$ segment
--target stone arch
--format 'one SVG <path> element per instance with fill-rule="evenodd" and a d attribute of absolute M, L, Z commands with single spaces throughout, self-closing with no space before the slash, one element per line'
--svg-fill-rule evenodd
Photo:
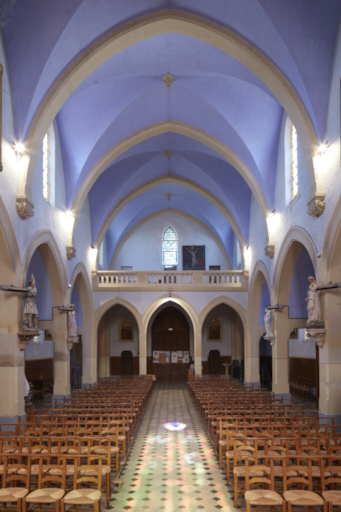
<path fill-rule="evenodd" d="M 259 382 L 260 378 L 259 371 L 259 340 L 264 331 L 263 327 L 259 325 L 259 315 L 262 292 L 264 284 L 266 282 L 268 289 L 270 295 L 271 293 L 271 283 L 268 271 L 264 263 L 260 259 L 255 263 L 249 283 L 248 304 L 248 326 L 249 330 L 247 338 L 248 342 L 245 346 L 245 382 Z"/>
<path fill-rule="evenodd" d="M 149 305 L 144 314 L 142 320 L 142 328 L 140 332 L 140 373 L 146 373 L 147 369 L 147 332 L 149 323 L 154 313 L 164 304 L 169 302 L 177 304 L 182 309 L 185 311 L 191 321 L 194 335 L 194 357 L 197 374 L 201 374 L 201 345 L 200 348 L 200 357 L 197 352 L 199 348 L 198 338 L 200 332 L 198 328 L 198 318 L 196 313 L 192 306 L 184 299 L 172 293 L 173 294 L 168 294 L 158 298 L 154 302 Z M 200 365 L 199 363 L 199 359 L 200 358 Z"/>
<path fill-rule="evenodd" d="M 307 232 L 302 228 L 298 226 L 294 226 L 288 232 L 282 243 L 281 247 L 278 253 L 273 279 L 272 290 L 272 299 L 274 304 L 277 303 L 289 306 L 289 299 L 291 283 L 297 260 L 300 254 L 302 247 L 306 249 L 312 263 L 317 281 L 319 281 L 317 256 L 315 244 Z M 286 307 L 280 312 L 274 312 L 273 320 L 274 328 L 275 342 L 272 348 L 272 372 L 273 378 L 272 391 L 279 393 L 289 393 L 289 335 L 294 328 L 304 328 L 306 325 L 306 318 L 293 319 L 289 317 L 288 307 Z"/>
<path fill-rule="evenodd" d="M 1 327 L 0 346 L 1 353 L 0 364 L 1 368 L 0 373 L 0 408 L 2 416 L 14 416 L 25 413 L 24 398 L 24 352 L 19 350 L 19 341 L 17 333 L 21 331 L 21 322 L 23 314 L 23 303 L 22 294 L 0 291 L 0 323 Z M 6 207 L 0 196 L 0 284 L 22 286 L 22 269 L 19 251 L 14 233 Z"/>
<path fill-rule="evenodd" d="M 97 342 L 97 337 L 99 325 L 102 318 L 106 312 L 116 305 L 120 305 L 125 307 L 134 317 L 137 323 L 138 328 L 139 332 L 139 354 L 141 354 L 141 343 L 142 321 L 142 316 L 138 310 L 133 304 L 126 300 L 120 297 L 115 296 L 102 303 L 96 310 L 94 314 L 93 320 L 92 339 L 92 343 L 91 345 L 95 351 L 96 357 L 97 359 L 97 349 L 98 351 Z M 141 362 L 140 363 L 140 374 L 141 372 Z M 97 371 L 97 364 L 96 366 L 96 373 Z"/>
<path fill-rule="evenodd" d="M 132 228 L 130 230 L 122 239 L 115 250 L 112 257 L 110 262 L 109 269 L 111 269 L 119 251 L 124 244 L 133 233 L 141 226 L 153 218 L 157 216 L 162 215 L 166 213 L 174 213 L 180 215 L 189 219 L 201 226 L 201 227 L 207 231 L 217 244 L 223 255 L 227 264 L 228 269 L 232 269 L 231 263 L 225 248 L 221 242 L 215 234 L 203 223 L 197 219 L 190 215 L 182 212 L 178 210 L 170 208 L 165 211 L 161 211 L 150 215 L 141 221 Z M 98 247 L 100 245 L 95 245 Z"/>
<path fill-rule="evenodd" d="M 67 348 L 67 314 L 56 309 L 58 307 L 66 304 L 68 297 L 67 277 L 63 261 L 57 244 L 51 231 L 46 229 L 42 229 L 33 235 L 26 248 L 23 261 L 23 272 L 25 281 L 30 262 L 36 250 L 38 250 L 45 265 L 51 289 L 53 313 L 52 320 L 48 325 L 54 341 L 54 395 L 66 395 L 70 393 L 70 354 Z"/>
<path fill-rule="evenodd" d="M 80 187 L 72 206 L 72 210 L 75 220 L 72 231 L 69 236 L 68 242 L 68 246 L 72 246 L 78 215 L 82 207 L 84 201 L 92 186 L 105 169 L 119 156 L 130 148 L 141 142 L 157 135 L 169 132 L 180 134 L 198 141 L 206 145 L 218 153 L 230 163 L 239 172 L 250 188 L 256 199 L 262 216 L 264 228 L 267 239 L 271 242 L 271 233 L 268 229 L 268 225 L 266 219 L 270 211 L 265 195 L 258 181 L 247 166 L 243 162 L 230 148 L 214 137 L 199 129 L 184 123 L 168 120 L 144 128 L 130 135 L 111 148 L 93 167 L 84 180 Z M 151 186 L 156 186 L 152 183 L 161 184 L 165 179 L 167 182 L 187 184 L 190 188 L 200 190 L 205 197 L 216 205 L 219 210 L 226 216 L 239 239 L 242 247 L 242 235 L 238 226 L 230 212 L 226 207 L 204 188 L 187 179 L 168 175 L 150 181 Z M 96 247 L 101 240 L 109 225 L 115 212 L 115 207 L 106 220 L 96 240 Z M 133 191 L 129 196 L 135 196 L 137 191 Z M 147 184 L 140 188 L 149 187 Z M 120 208 L 124 206 L 120 201 Z"/>
<path fill-rule="evenodd" d="M 93 307 L 92 291 L 87 270 L 83 262 L 79 262 L 74 269 L 70 282 L 71 286 L 69 293 L 69 304 L 71 301 L 71 295 L 75 282 L 77 286 L 82 310 L 82 344 L 83 366 L 83 374 L 82 383 L 92 383 L 97 381 L 96 359 L 97 359 L 96 347 L 92 343 L 93 339 L 92 334 L 92 320 L 94 312 Z"/>
<path fill-rule="evenodd" d="M 298 94 L 282 73 L 267 57 L 245 40 L 231 31 L 196 15 L 168 10 L 158 12 L 144 16 L 112 31 L 90 47 L 71 63 L 65 71 L 53 85 L 38 108 L 31 123 L 26 136 L 27 152 L 26 159 L 20 171 L 19 181 L 18 198 L 31 201 L 33 176 L 39 151 L 43 137 L 48 128 L 62 106 L 72 92 L 91 72 L 115 54 L 138 42 L 160 34 L 172 32 L 195 38 L 229 54 L 247 67 L 266 84 L 282 105 L 296 126 L 304 150 L 309 180 L 309 196 L 312 200 L 317 193 L 323 193 L 322 177 L 318 173 L 318 139 L 309 115 Z"/>

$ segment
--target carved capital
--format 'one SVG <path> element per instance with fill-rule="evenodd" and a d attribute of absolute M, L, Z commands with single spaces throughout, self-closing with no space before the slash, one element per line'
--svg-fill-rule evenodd
<path fill-rule="evenodd" d="M 320 194 L 316 194 L 314 198 L 310 200 L 307 204 L 308 207 L 307 212 L 310 216 L 315 217 L 319 217 L 324 212 L 325 206 L 325 194 Z"/>
<path fill-rule="evenodd" d="M 269 258 L 273 258 L 274 254 L 275 247 L 273 243 L 268 243 L 265 247 L 264 249 L 265 255 L 269 257 Z"/>
<path fill-rule="evenodd" d="M 27 332 L 23 332 L 17 333 L 19 338 L 19 345 L 20 351 L 24 351 L 32 338 L 36 336 L 39 336 L 40 332 L 38 331 L 31 331 L 33 332 L 25 331 Z"/>
<path fill-rule="evenodd" d="M 18 214 L 20 218 L 24 220 L 29 218 L 33 216 L 34 214 L 34 204 L 32 203 L 26 198 L 17 197 L 16 200 L 16 209 Z"/>
<path fill-rule="evenodd" d="M 67 257 L 69 261 L 75 257 L 76 257 L 76 249 L 72 246 L 67 246 L 66 249 Z"/>
<path fill-rule="evenodd" d="M 316 338 L 315 339 L 316 343 L 319 348 L 323 348 L 324 344 L 325 335 L 326 331 L 324 328 L 307 328 L 306 332 L 309 338 L 310 337 Z"/>
<path fill-rule="evenodd" d="M 74 344 L 79 342 L 79 337 L 77 336 L 69 336 L 71 337 L 67 337 L 66 342 L 67 340 L 67 347 L 70 352 Z"/>
<path fill-rule="evenodd" d="M 92 271 L 91 276 L 92 276 L 92 280 L 95 281 L 97 277 L 97 271 Z"/>

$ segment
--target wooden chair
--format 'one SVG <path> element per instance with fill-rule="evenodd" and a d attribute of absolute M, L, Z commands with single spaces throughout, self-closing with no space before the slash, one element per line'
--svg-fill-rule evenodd
<path fill-rule="evenodd" d="M 309 512 L 312 512 L 312 507 L 324 507 L 324 500 L 317 493 L 313 492 L 312 469 L 312 460 L 309 458 L 306 466 L 301 464 L 291 465 L 285 465 L 283 480 L 283 487 L 284 489 L 283 496 L 287 504 L 287 512 L 291 512 L 293 506 L 300 508 L 309 507 Z M 299 476 L 289 477 L 289 476 L 292 471 L 296 471 Z M 288 489 L 293 483 L 296 488 L 294 489 Z M 302 462 L 301 458 L 297 457 L 297 462 Z"/>
<path fill-rule="evenodd" d="M 83 506 L 90 505 L 94 506 L 94 512 L 100 512 L 101 489 L 102 467 L 102 462 L 99 458 L 98 466 L 86 465 L 78 465 L 78 462 L 75 463 L 74 490 L 73 490 L 65 495 L 64 499 L 61 500 L 61 512 L 65 512 L 65 505 L 73 505 L 78 508 L 79 505 Z M 96 489 L 90 488 L 81 488 L 81 484 L 87 484 L 92 483 L 96 484 Z M 85 474 L 90 471 L 90 474 Z"/>
<path fill-rule="evenodd" d="M 39 471 L 38 488 L 26 496 L 23 500 L 23 512 L 26 512 L 27 503 L 30 503 L 30 511 L 34 506 L 38 505 L 39 511 L 41 511 L 44 504 L 55 504 L 56 512 L 59 512 L 60 508 L 60 501 L 63 497 L 65 493 L 66 465 L 65 459 L 64 458 L 61 465 L 47 465 L 43 472 L 42 456 L 39 462 Z M 50 470 L 61 470 L 61 476 L 54 475 L 50 474 Z M 49 487 L 52 482 L 59 484 L 59 487 Z"/>
<path fill-rule="evenodd" d="M 30 476 L 30 460 L 27 466 L 20 463 L 16 464 L 8 464 L 10 458 L 6 457 L 4 462 L 3 481 L 2 489 L 0 491 L 0 503 L 2 503 L 2 507 L 6 506 L 9 503 L 15 503 L 17 512 L 21 512 L 22 506 L 22 500 L 26 497 L 29 492 Z M 27 470 L 25 475 L 16 473 L 21 469 Z M 19 483 L 22 482 L 25 486 L 15 486 L 15 483 Z M 18 458 L 14 455 L 11 460 L 15 460 Z"/>
<path fill-rule="evenodd" d="M 341 460 L 339 456 L 338 458 L 331 457 L 328 461 L 329 465 L 324 468 L 325 469 L 321 468 L 321 479 L 322 497 L 327 502 L 328 512 L 333 512 L 333 507 L 341 507 L 341 469 L 339 465 Z M 330 485 L 331 489 L 325 489 Z M 338 465 L 334 465 L 336 461 Z"/>
<path fill-rule="evenodd" d="M 273 458 L 270 462 L 270 466 L 258 465 L 251 465 L 248 459 L 245 460 L 245 492 L 244 496 L 246 501 L 246 512 L 251 512 L 251 507 L 253 506 L 257 507 L 257 510 L 262 510 L 270 508 L 271 512 L 273 512 L 274 507 L 281 507 L 283 512 L 285 512 L 285 502 L 279 493 L 275 492 L 274 487 L 274 463 Z M 259 483 L 268 488 L 264 489 L 250 489 L 250 486 L 257 485 L 259 488 Z"/>

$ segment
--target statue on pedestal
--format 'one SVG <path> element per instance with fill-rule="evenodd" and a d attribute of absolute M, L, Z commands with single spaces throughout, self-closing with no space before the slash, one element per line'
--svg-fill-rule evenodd
<path fill-rule="evenodd" d="M 323 324 L 320 318 L 319 313 L 319 298 L 317 288 L 317 284 L 315 278 L 311 276 L 308 278 L 310 285 L 307 293 L 307 297 L 305 300 L 307 304 L 308 317 L 307 326 L 312 326 L 316 325 L 319 326 Z"/>
<path fill-rule="evenodd" d="M 36 298 L 37 290 L 33 273 L 28 283 L 28 286 L 26 290 L 26 300 L 24 309 L 23 330 L 24 332 L 29 331 L 38 331 L 38 321 L 39 315 L 38 310 L 36 304 Z"/>
<path fill-rule="evenodd" d="M 68 327 L 67 346 L 70 351 L 74 343 L 78 343 L 79 339 L 77 332 L 77 319 L 76 321 L 77 314 L 75 309 L 76 305 L 74 304 L 70 304 L 71 311 L 68 311 Z"/>
<path fill-rule="evenodd" d="M 272 331 L 271 322 L 271 312 L 267 307 L 265 310 L 264 320 L 264 324 L 266 332 L 264 336 L 264 339 L 266 339 L 270 342 L 271 346 L 273 346 L 275 341 L 275 337 Z"/>

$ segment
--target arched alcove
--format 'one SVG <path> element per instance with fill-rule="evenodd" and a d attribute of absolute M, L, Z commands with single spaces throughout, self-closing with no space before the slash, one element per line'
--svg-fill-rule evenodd
<path fill-rule="evenodd" d="M 310 367 L 305 365 L 309 370 L 309 375 L 302 375 L 303 364 L 296 360 L 297 352 L 295 348 L 299 342 L 295 331 L 300 328 L 305 329 L 307 320 L 306 295 L 309 285 L 308 278 L 311 274 L 318 279 L 315 269 L 317 268 L 316 257 L 316 250 L 310 238 L 303 229 L 296 227 L 290 230 L 281 247 L 275 269 L 273 286 L 274 302 L 285 306 L 282 310 L 273 312 L 274 322 L 275 343 L 273 349 L 273 366 L 273 383 L 272 390 L 276 392 L 289 393 L 289 380 L 297 375 L 313 381 L 316 387 L 316 393 L 318 397 L 318 380 L 317 376 L 318 360 L 318 354 L 313 363 L 315 369 L 313 373 Z M 305 355 L 304 350 L 299 353 L 301 358 Z M 307 358 L 310 353 L 307 346 Z"/>
<path fill-rule="evenodd" d="M 30 269 L 35 269 L 38 278 L 37 285 L 37 300 L 39 316 L 38 327 L 41 330 L 48 331 L 51 335 L 53 342 L 53 391 L 54 395 L 67 395 L 70 391 L 70 355 L 68 350 L 66 341 L 67 335 L 67 314 L 58 310 L 58 306 L 65 305 L 67 301 L 66 297 L 67 283 L 65 268 L 61 255 L 56 242 L 51 232 L 47 230 L 40 230 L 31 239 L 25 251 L 23 267 L 24 271 L 24 283 L 30 276 Z M 41 318 L 39 310 L 40 303 L 44 315 L 49 316 L 49 311 L 51 308 L 50 317 L 47 319 Z M 46 299 L 46 306 L 42 302 Z M 39 288 L 38 281 L 42 286 Z"/>
<path fill-rule="evenodd" d="M 242 320 L 236 311 L 231 307 L 224 303 L 220 303 L 213 307 L 207 314 L 202 326 L 202 356 L 203 374 L 209 374 L 214 366 L 214 373 L 225 375 L 226 372 L 224 364 L 232 364 L 233 360 L 237 361 L 240 366 L 244 358 L 244 329 Z M 220 361 L 219 373 L 214 364 L 212 367 L 212 351 L 219 351 Z"/>
<path fill-rule="evenodd" d="M 121 357 L 123 352 L 130 352 L 132 356 L 132 374 L 139 375 L 139 325 L 134 315 L 128 308 L 121 304 L 115 304 L 107 310 L 102 316 L 99 322 L 97 330 L 97 335 L 98 343 L 97 347 L 98 353 L 98 373 L 99 377 L 104 377 L 110 375 L 116 375 L 127 374 L 126 359 Z M 125 364 L 122 369 L 122 362 Z"/>

